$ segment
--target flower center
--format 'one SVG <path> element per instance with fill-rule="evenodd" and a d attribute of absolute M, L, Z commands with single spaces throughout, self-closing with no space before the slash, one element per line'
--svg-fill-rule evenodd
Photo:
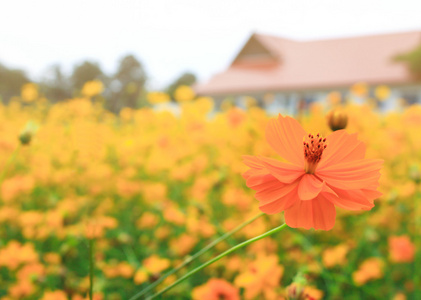
<path fill-rule="evenodd" d="M 305 168 L 305 172 L 309 174 L 314 174 L 316 169 L 317 165 L 321 159 L 324 149 L 328 146 L 324 143 L 326 142 L 326 138 L 321 137 L 319 133 L 316 136 L 316 137 L 311 134 L 308 135 L 308 137 L 305 137 L 303 142 L 304 148 Z"/>

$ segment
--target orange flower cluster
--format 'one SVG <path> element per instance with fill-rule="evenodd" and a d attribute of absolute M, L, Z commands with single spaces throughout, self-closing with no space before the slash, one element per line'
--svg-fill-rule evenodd
<path fill-rule="evenodd" d="M 347 117 L 347 129 L 331 132 L 325 117 L 331 108 L 351 101 L 342 93 L 332 94 L 326 104 L 313 104 L 298 120 L 285 116 L 270 116 L 256 105 L 255 99 L 247 98 L 248 111 L 234 107 L 231 100 L 223 101 L 223 111 L 212 111 L 215 103 L 208 97 L 197 97 L 186 86 L 178 90 L 176 106 L 163 92 L 150 95 L 151 106 L 138 109 L 125 108 L 117 116 L 105 110 L 97 101 L 103 85 L 93 81 L 85 87 L 82 97 L 50 105 L 36 85 L 26 85 L 21 95 L 0 108 L 0 300 L 31 299 L 86 299 L 88 291 L 88 238 L 95 242 L 95 299 L 127 299 L 221 235 L 263 211 L 268 212 L 197 260 L 203 262 L 232 246 L 286 222 L 297 229 L 289 229 L 253 244 L 209 267 L 164 295 L 170 299 L 286 299 L 293 296 L 308 299 L 372 298 L 374 294 L 384 300 L 394 296 L 415 299 L 416 285 L 412 266 L 419 254 L 416 235 L 419 231 L 421 215 L 421 138 L 421 107 L 416 105 L 391 113 L 379 114 L 368 100 L 362 105 L 347 104 L 340 108 Z M 367 94 L 368 87 L 359 84 L 350 94 L 361 102 Z M 172 282 L 187 271 L 183 269 L 175 276 L 168 277 L 159 287 Z M 388 93 L 383 86 L 376 94 L 379 99 Z M 242 154 L 250 154 L 245 158 L 248 168 L 241 160 Z M 300 228 L 330 229 L 304 231 Z"/>

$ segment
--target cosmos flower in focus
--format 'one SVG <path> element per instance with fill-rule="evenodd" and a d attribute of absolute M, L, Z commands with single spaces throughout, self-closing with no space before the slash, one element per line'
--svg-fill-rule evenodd
<path fill-rule="evenodd" d="M 365 159 L 365 144 L 357 140 L 356 134 L 349 134 L 343 130 L 338 130 L 325 137 L 318 134 L 308 134 L 294 118 L 280 116 L 276 119 L 270 119 L 266 129 L 266 139 L 270 145 L 286 162 L 264 157 L 244 156 L 244 162 L 250 169 L 242 175 L 246 180 L 246 185 L 257 192 L 255 196 L 260 202 L 259 208 L 263 213 L 274 214 L 285 211 L 285 220 L 288 226 L 297 228 L 330 230 L 334 226 L 336 214 L 335 206 L 350 210 L 370 210 L 374 205 L 372 201 L 383 194 L 377 191 L 381 168 L 383 161 L 375 159 Z"/>

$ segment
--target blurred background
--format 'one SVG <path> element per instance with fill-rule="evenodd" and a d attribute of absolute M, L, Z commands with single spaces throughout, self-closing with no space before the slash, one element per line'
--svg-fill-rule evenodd
<path fill-rule="evenodd" d="M 165 294 L 166 299 L 421 299 L 420 281 L 421 179 L 421 2 L 416 0 L 333 1 L 278 0 L 248 1 L 127 0 L 121 1 L 17 1 L 2 4 L 0 27 L 0 299 L 89 299 L 89 241 L 95 241 L 95 299 L 128 299 L 213 240 L 258 213 L 258 202 L 240 175 L 247 169 L 242 162 L 241 155 L 263 155 L 280 159 L 265 141 L 265 127 L 270 117 L 280 114 L 295 117 L 308 132 L 326 135 L 339 128 L 354 133 L 367 144 L 366 157 L 385 159 L 379 188 L 383 194 L 370 212 L 348 212 L 338 209 L 336 225 L 331 232 L 291 229 L 257 243 L 210 267 Z M 190 266 L 196 266 L 227 248 L 282 224 L 283 213 L 260 218 Z M 173 282 L 190 268 L 184 269 L 159 283 L 158 290 Z"/>
<path fill-rule="evenodd" d="M 419 44 L 420 22 L 416 16 L 421 4 L 416 1 L 360 1 L 348 1 L 341 3 L 334 1 L 323 1 L 317 4 L 306 1 L 240 1 L 201 3 L 190 1 L 106 1 L 72 2 L 40 1 L 36 3 L 29 1 L 15 1 L 5 6 L 0 33 L 2 44 L 0 49 L 1 79 L 0 93 L 4 102 L 19 94 L 23 83 L 36 82 L 41 93 L 51 101 L 61 101 L 79 94 L 85 82 L 97 79 L 104 83 L 103 98 L 107 108 L 117 112 L 124 106 L 135 108 L 145 104 L 142 100 L 147 92 L 156 90 L 168 92 L 171 96 L 178 85 L 198 85 L 197 92 L 218 97 L 219 102 L 228 97 L 243 103 L 239 96 L 251 95 L 267 102 L 275 99 L 277 103 L 320 100 L 328 91 L 338 88 L 345 89 L 355 83 L 406 85 L 413 82 L 404 71 L 405 67 L 415 71 L 411 63 L 418 58 L 409 55 Z M 412 102 L 418 100 L 419 92 L 410 88 L 397 91 L 396 96 L 405 96 Z"/>

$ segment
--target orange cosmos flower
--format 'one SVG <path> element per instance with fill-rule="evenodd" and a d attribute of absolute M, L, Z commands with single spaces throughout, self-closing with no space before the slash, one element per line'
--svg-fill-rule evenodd
<path fill-rule="evenodd" d="M 280 281 L 284 271 L 284 268 L 278 264 L 278 255 L 269 255 L 259 254 L 255 260 L 247 265 L 245 270 L 236 277 L 235 281 L 235 285 L 239 287 L 245 288 L 244 299 L 255 299 L 260 295 L 264 296 L 264 299 L 278 299 L 275 290 L 279 285 Z"/>
<path fill-rule="evenodd" d="M 240 300 L 238 289 L 233 286 L 228 282 L 222 279 L 212 278 L 205 284 L 195 288 L 192 292 L 192 298 L 195 300 Z"/>
<path fill-rule="evenodd" d="M 245 164 L 251 168 L 242 175 L 246 180 L 246 185 L 257 192 L 255 196 L 260 202 L 260 210 L 268 214 L 274 214 L 285 210 L 285 220 L 288 226 L 293 227 L 311 228 L 329 230 L 334 226 L 336 213 L 335 206 L 350 210 L 370 210 L 374 205 L 372 201 L 382 195 L 377 189 L 383 160 L 365 159 L 365 144 L 357 140 L 356 134 L 349 134 L 343 130 L 339 130 L 332 133 L 325 138 L 319 135 L 308 134 L 295 119 L 279 115 L 278 119 L 269 120 L 266 130 L 267 141 L 278 154 L 288 161 L 287 163 L 264 157 L 243 156 Z"/>
<path fill-rule="evenodd" d="M 414 257 L 416 249 L 414 244 L 413 244 L 408 236 L 402 235 L 404 236 L 393 236 L 389 237 L 388 241 L 389 245 L 389 249 L 390 257 L 391 261 L 396 262 L 412 262 L 414 259 Z"/>

